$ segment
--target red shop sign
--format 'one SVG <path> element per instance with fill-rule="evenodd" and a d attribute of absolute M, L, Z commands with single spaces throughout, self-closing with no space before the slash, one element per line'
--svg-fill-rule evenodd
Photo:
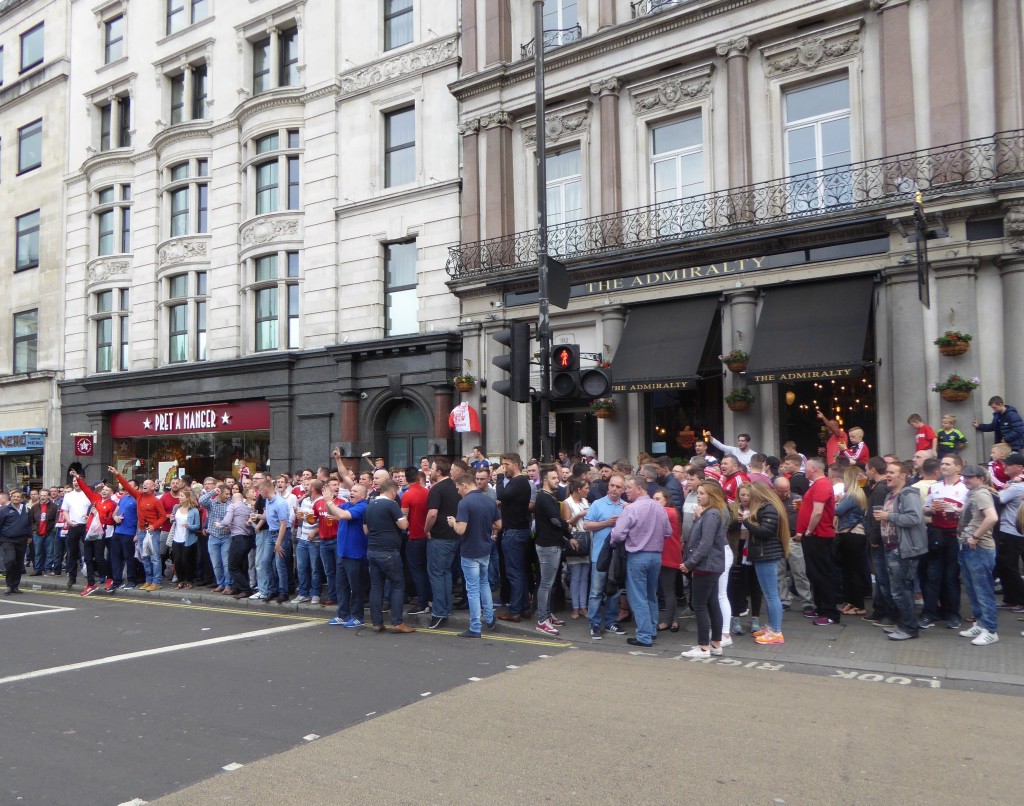
<path fill-rule="evenodd" d="M 157 436 L 178 434 L 269 430 L 270 424 L 269 404 L 265 401 L 246 401 L 242 402 L 209 404 L 196 406 L 156 408 L 114 413 L 111 417 L 111 436 L 116 438 Z"/>

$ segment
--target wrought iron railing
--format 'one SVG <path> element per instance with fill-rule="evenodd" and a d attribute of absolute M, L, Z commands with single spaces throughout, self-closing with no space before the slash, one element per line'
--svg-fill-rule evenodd
<path fill-rule="evenodd" d="M 578 23 L 572 28 L 547 30 L 543 31 L 544 53 L 553 49 L 579 40 L 583 37 L 581 25 Z M 521 59 L 533 58 L 535 54 L 535 38 L 521 46 Z"/>
<path fill-rule="evenodd" d="M 880 210 L 908 202 L 919 190 L 926 196 L 981 187 L 995 183 L 1024 180 L 1024 129 L 998 133 L 990 137 L 855 163 L 828 170 L 809 173 L 606 214 L 557 225 L 548 229 L 548 251 L 551 256 L 574 259 L 616 251 L 707 239 L 796 222 L 811 223 L 817 218 L 832 218 L 873 208 Z M 537 263 L 537 238 L 535 229 L 506 236 L 449 247 L 448 274 L 456 280 L 493 275 Z"/>
<path fill-rule="evenodd" d="M 667 10 L 672 7 L 681 5 L 688 0 L 636 0 L 638 1 L 630 3 L 633 19 L 640 17 L 655 14 L 661 11 Z"/>

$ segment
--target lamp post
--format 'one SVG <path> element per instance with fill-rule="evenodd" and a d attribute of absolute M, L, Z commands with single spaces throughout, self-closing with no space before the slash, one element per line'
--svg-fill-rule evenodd
<path fill-rule="evenodd" d="M 540 426 L 541 430 L 540 451 L 542 460 L 552 455 L 548 422 L 550 414 L 550 370 L 549 357 L 551 350 L 547 253 L 546 154 L 544 84 L 544 45 L 543 12 L 544 0 L 532 0 L 534 17 L 535 108 L 537 224 L 537 253 L 539 306 L 538 337 L 540 348 L 541 379 L 540 402 Z"/>

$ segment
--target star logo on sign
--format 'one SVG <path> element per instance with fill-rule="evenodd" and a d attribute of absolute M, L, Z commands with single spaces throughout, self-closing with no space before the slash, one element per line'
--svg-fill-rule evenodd
<path fill-rule="evenodd" d="M 151 429 L 151 422 L 149 418 L 148 417 L 144 419 L 143 423 L 144 429 L 148 430 Z"/>
<path fill-rule="evenodd" d="M 222 424 L 229 424 L 231 420 L 231 416 L 225 411 L 221 416 L 221 420 Z"/>
<path fill-rule="evenodd" d="M 92 447 L 92 441 L 86 438 L 83 438 L 78 441 L 78 447 L 79 451 L 84 453 L 90 451 Z"/>

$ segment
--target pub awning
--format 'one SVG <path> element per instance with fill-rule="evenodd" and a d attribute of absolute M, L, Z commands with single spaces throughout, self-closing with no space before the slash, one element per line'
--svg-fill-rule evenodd
<path fill-rule="evenodd" d="M 865 364 L 864 355 L 867 330 L 870 319 L 873 289 L 872 276 L 851 278 L 768 288 L 755 332 L 754 345 L 745 375 L 751 383 L 788 383 L 811 380 L 857 377 Z"/>
<path fill-rule="evenodd" d="M 717 296 L 709 295 L 631 307 L 623 335 L 614 355 L 612 371 L 612 392 L 626 392 L 689 389 L 695 388 L 701 359 L 714 319 L 718 304 Z"/>

